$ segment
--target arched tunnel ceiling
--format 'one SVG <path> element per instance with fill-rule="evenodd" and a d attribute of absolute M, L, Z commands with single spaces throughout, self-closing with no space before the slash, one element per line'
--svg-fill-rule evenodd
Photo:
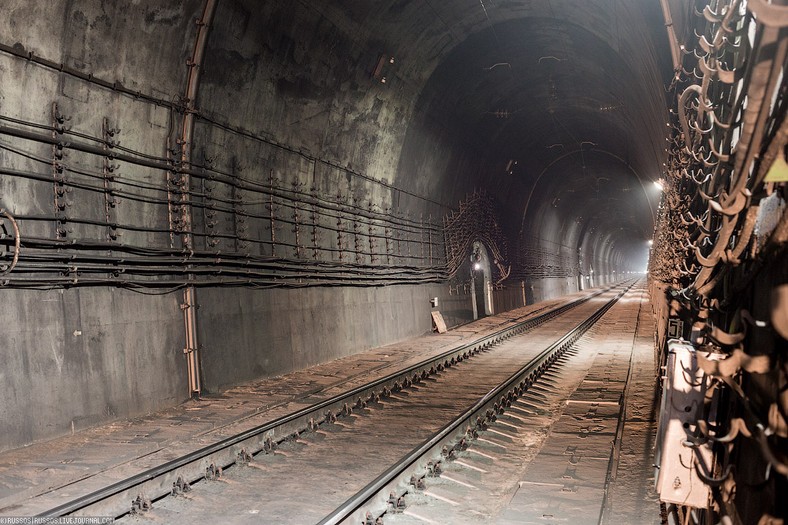
<path fill-rule="evenodd" d="M 354 167 L 375 156 L 385 159 L 375 170 L 409 190 L 451 204 L 476 187 L 488 190 L 501 202 L 508 232 L 516 234 L 524 218 L 531 230 L 556 196 L 562 195 L 565 212 L 593 217 L 609 214 L 613 202 L 623 200 L 628 209 L 617 216 L 626 223 L 617 229 L 641 243 L 651 234 L 658 197 L 649 184 L 660 176 L 665 153 L 665 81 L 671 77 L 670 56 L 659 2 L 616 0 L 470 0 L 434 1 L 394 0 L 379 2 L 353 0 L 341 2 L 313 2 L 261 9 L 251 2 L 222 2 L 217 16 L 244 18 L 226 4 L 241 6 L 240 12 L 250 13 L 249 32 L 260 22 L 272 26 L 258 31 L 276 30 L 308 42 L 293 51 L 296 61 L 305 65 L 305 72 L 278 79 L 277 89 L 294 98 L 316 86 L 309 97 L 326 97 L 334 88 L 341 92 L 329 103 L 335 109 L 348 102 L 348 90 L 375 92 L 376 101 L 399 107 L 400 124 L 379 118 L 370 128 L 343 120 L 369 147 L 386 153 L 356 155 Z M 348 89 L 348 69 L 363 67 L 368 76 L 378 54 L 396 60 L 386 73 L 388 85 L 364 87 L 357 76 Z M 337 46 L 333 36 L 323 36 L 326 21 L 356 42 L 352 49 L 333 50 L 345 63 L 337 67 L 311 51 Z M 584 190 L 587 178 L 606 181 L 592 198 Z M 222 48 L 238 34 L 223 34 L 212 42 Z M 387 159 L 397 158 L 395 173 L 386 174 Z M 321 22 L 309 26 L 304 13 L 317 14 Z M 318 139 L 332 153 L 331 139 Z M 574 164 L 555 161 L 569 155 Z M 245 91 L 265 91 L 259 80 L 257 87 Z M 257 57 L 255 67 L 266 67 Z"/>
<path fill-rule="evenodd" d="M 617 214 L 627 225 L 616 228 L 644 241 L 653 231 L 658 194 L 651 191 L 651 181 L 658 179 L 665 149 L 665 106 L 662 79 L 669 75 L 667 44 L 658 54 L 662 25 L 647 22 L 661 19 L 654 6 L 638 5 L 634 10 L 617 1 L 576 3 L 555 1 L 529 4 L 526 17 L 506 19 L 506 7 L 514 3 L 489 3 L 486 7 L 489 24 L 452 49 L 437 67 L 422 92 L 415 113 L 425 126 L 437 127 L 483 159 L 475 184 L 495 188 L 515 222 L 525 210 L 533 220 L 561 194 L 568 210 L 591 217 L 610 213 L 611 207 L 631 208 Z M 608 181 L 588 192 L 589 181 Z M 575 163 L 558 162 L 568 157 Z M 634 27 L 641 39 L 633 38 Z M 518 16 L 524 13 L 512 11 L 509 15 Z"/>
<path fill-rule="evenodd" d="M 453 206 L 474 188 L 484 189 L 500 201 L 505 230 L 513 238 L 526 231 L 538 237 L 557 239 L 586 231 L 569 226 L 583 220 L 600 220 L 619 207 L 614 235 L 642 244 L 652 234 L 658 195 L 648 190 L 658 177 L 665 154 L 665 81 L 670 78 L 670 55 L 659 2 L 616 0 L 410 0 L 321 2 L 253 2 L 246 0 L 220 1 L 208 55 L 204 105 L 237 121 L 258 119 L 250 128 L 261 128 L 278 139 L 318 151 L 415 193 Z M 322 118 L 330 132 L 312 125 Z M 544 214 L 559 214 L 551 221 L 540 220 Z M 211 61 L 228 66 L 211 71 Z M 215 106 L 217 100 L 233 100 L 232 104 Z M 583 242 L 578 238 L 567 240 L 568 246 Z M 564 205 L 550 208 L 557 197 Z"/>
<path fill-rule="evenodd" d="M 641 138 L 631 132 L 639 123 L 649 121 L 649 108 L 641 98 L 644 90 L 638 88 L 636 76 L 619 55 L 596 36 L 583 28 L 556 19 L 528 18 L 499 24 L 471 37 L 451 53 L 432 76 L 423 96 L 423 111 L 436 114 L 447 113 L 471 138 L 501 154 L 516 154 L 537 165 L 550 161 L 556 151 L 545 151 L 553 145 L 578 147 L 581 142 L 602 143 L 603 147 L 636 152 L 633 142 Z M 521 155 L 527 149 L 529 156 Z"/>

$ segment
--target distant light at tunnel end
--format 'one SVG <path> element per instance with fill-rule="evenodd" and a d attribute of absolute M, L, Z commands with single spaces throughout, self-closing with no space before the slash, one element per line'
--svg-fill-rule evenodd
<path fill-rule="evenodd" d="M 653 246 L 653 241 L 654 243 L 653 239 L 649 239 L 648 241 L 648 245 L 651 246 Z"/>
<path fill-rule="evenodd" d="M 482 266 L 480 263 L 475 263 L 474 266 L 474 270 L 481 270 Z"/>

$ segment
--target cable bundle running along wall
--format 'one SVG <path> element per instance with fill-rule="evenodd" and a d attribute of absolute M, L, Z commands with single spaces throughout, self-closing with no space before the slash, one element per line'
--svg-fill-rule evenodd
<path fill-rule="evenodd" d="M 476 190 L 460 203 L 458 210 L 447 214 L 444 219 L 444 229 L 447 260 L 447 272 L 449 277 L 455 276 L 462 266 L 469 258 L 473 241 L 481 241 L 490 252 L 491 260 L 495 269 L 495 281 L 497 285 L 509 277 L 511 269 L 507 254 L 508 244 L 505 236 L 500 226 L 500 219 L 497 213 L 494 199 L 482 190 Z"/>
<path fill-rule="evenodd" d="M 73 122 L 53 103 L 51 123 L 41 124 L 0 115 L 0 148 L 8 160 L 1 169 L 5 207 L 15 207 L 13 229 L 0 238 L 2 261 L 14 259 L 12 271 L 7 271 L 0 282 L 3 286 L 42 288 L 89 285 L 116 285 L 134 289 L 153 288 L 168 290 L 182 286 L 194 276 L 197 286 L 235 285 L 249 286 L 374 285 L 438 282 L 446 277 L 442 227 L 427 217 L 410 217 L 396 209 L 380 208 L 387 199 L 371 196 L 364 180 L 332 196 L 299 180 L 301 172 L 290 173 L 281 166 L 245 168 L 234 163 L 228 168 L 218 167 L 210 157 L 183 169 L 175 155 L 158 156 L 121 146 L 123 131 L 104 118 L 100 137 L 70 130 Z M 344 177 L 336 169 L 313 163 L 313 177 Z M 181 220 L 184 202 L 188 202 L 193 219 L 187 224 Z M 186 188 L 178 181 L 187 171 L 192 183 Z M 187 248 L 182 241 L 184 234 L 194 238 L 193 246 Z"/>
<path fill-rule="evenodd" d="M 517 254 L 519 258 L 516 273 L 513 277 L 519 280 L 546 278 L 576 278 L 581 271 L 576 249 L 572 251 L 571 247 L 536 237 L 523 235 L 520 241 L 521 248 Z"/>

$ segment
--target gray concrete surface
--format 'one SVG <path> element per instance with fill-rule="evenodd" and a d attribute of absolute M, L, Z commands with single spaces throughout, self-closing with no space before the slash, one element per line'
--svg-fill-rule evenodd
<path fill-rule="evenodd" d="M 0 322 L 4 327 L 3 342 L 0 346 L 0 391 L 3 399 L 0 405 L 0 451 L 58 436 L 72 434 L 108 421 L 159 410 L 182 402 L 187 393 L 182 339 L 183 319 L 178 309 L 179 295 L 150 297 L 123 290 L 98 289 L 39 291 L 5 290 L 1 292 L 5 306 L 0 311 Z"/>

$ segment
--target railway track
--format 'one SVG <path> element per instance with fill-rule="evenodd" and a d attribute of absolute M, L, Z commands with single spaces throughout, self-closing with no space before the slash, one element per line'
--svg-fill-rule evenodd
<path fill-rule="evenodd" d="M 344 502 L 320 521 L 318 525 L 332 525 L 342 523 L 361 523 L 365 525 L 382 524 L 385 514 L 400 514 L 406 508 L 405 495 L 425 489 L 426 478 L 440 476 L 445 464 L 453 460 L 485 431 L 537 382 L 546 371 L 558 360 L 624 295 L 624 290 L 569 331 L 565 335 L 550 345 L 462 413 L 449 422 L 428 439 L 416 446 L 375 479 Z"/>
<path fill-rule="evenodd" d="M 624 292 L 622 286 L 613 291 L 605 290 L 543 313 L 517 320 L 508 327 L 405 369 L 265 424 L 205 447 L 197 451 L 113 484 L 99 491 L 80 496 L 40 514 L 40 518 L 74 515 L 124 516 L 131 513 L 142 515 L 156 502 L 156 513 L 168 514 L 164 521 L 189 521 L 180 507 L 192 507 L 191 512 L 200 513 L 201 503 L 209 505 L 214 496 L 224 498 L 227 485 L 260 488 L 254 475 L 261 475 L 273 486 L 264 490 L 275 500 L 302 492 L 301 484 L 285 480 L 289 472 L 308 472 L 308 465 L 323 465 L 325 471 L 343 472 L 352 466 L 342 459 L 338 465 L 329 459 L 339 445 L 358 440 L 365 454 L 351 454 L 354 460 L 362 461 L 366 452 L 387 461 L 402 448 L 374 444 L 374 437 L 384 434 L 402 435 L 404 443 L 425 442 L 419 439 L 424 432 L 421 424 L 426 417 L 437 422 L 450 420 L 456 415 L 458 405 L 471 406 L 484 393 L 482 422 L 500 410 L 501 402 L 489 388 L 502 373 L 512 379 L 511 369 L 527 375 L 522 384 L 526 385 L 560 355 L 560 348 L 583 330 L 575 321 L 601 315 L 619 296 L 606 302 L 601 300 L 607 295 Z M 263 522 L 300 523 L 320 520 L 324 503 L 313 505 L 315 498 L 308 495 L 304 513 L 295 518 L 287 509 L 275 510 L 276 505 L 248 510 L 250 518 L 264 512 L 267 517 Z M 553 344 L 532 343 L 540 349 L 526 367 L 521 367 L 523 357 L 522 344 L 513 344 L 528 332 L 538 340 L 553 340 Z M 444 427 L 442 436 L 433 445 L 441 448 L 453 440 L 463 423 L 455 428 Z M 348 487 L 370 478 L 366 470 L 375 470 L 360 463 Z M 326 494 L 331 501 L 348 489 L 329 487 Z M 200 491 L 189 492 L 193 483 L 204 480 L 220 483 L 200 483 Z M 440 390 L 448 385 L 457 385 L 464 393 Z M 521 388 L 519 382 L 506 391 L 506 397 Z M 578 330 L 554 340 L 568 329 L 572 325 Z M 243 479 L 237 483 L 229 476 L 230 472 Z M 473 365 L 454 366 L 472 360 Z M 401 483 L 392 479 L 384 485 Z M 380 453 L 379 447 L 386 447 L 386 454 Z M 377 410 L 389 406 L 397 410 Z M 496 344 L 497 352 L 488 352 Z M 364 417 L 374 411 L 375 417 Z"/>

